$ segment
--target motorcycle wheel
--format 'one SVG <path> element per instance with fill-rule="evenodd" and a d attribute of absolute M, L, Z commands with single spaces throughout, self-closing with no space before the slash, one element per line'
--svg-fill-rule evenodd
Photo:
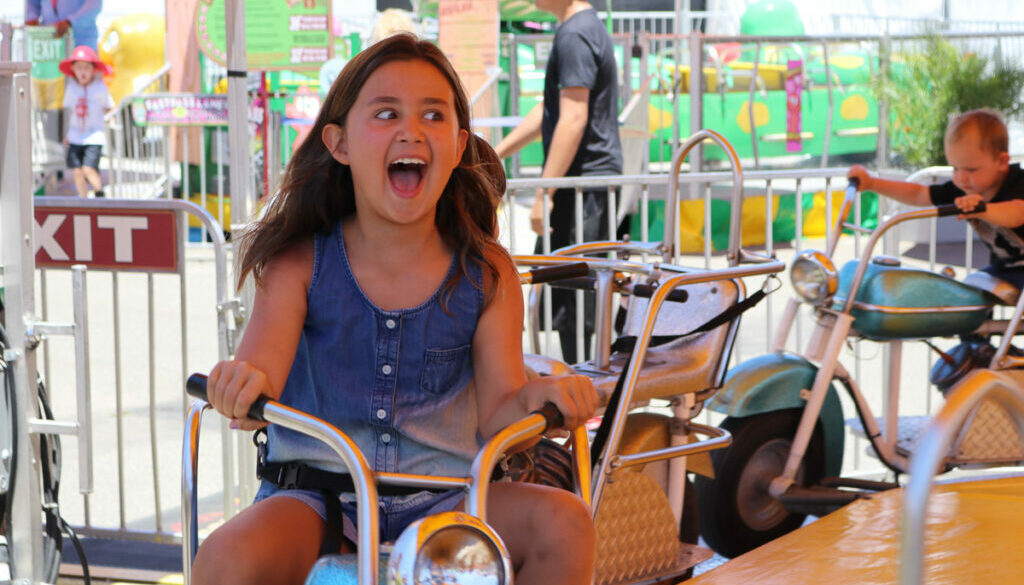
<path fill-rule="evenodd" d="M 711 453 L 716 478 L 696 477 L 696 488 L 702 536 L 711 548 L 725 557 L 733 558 L 794 530 L 803 524 L 807 515 L 790 512 L 768 492 L 770 481 L 782 474 L 802 412 L 798 408 L 739 418 L 727 417 L 720 426 L 732 434 L 731 446 Z M 798 484 L 805 486 L 817 483 L 823 476 L 825 465 L 825 450 L 823 433 L 819 422 L 815 429 L 796 478 Z"/>

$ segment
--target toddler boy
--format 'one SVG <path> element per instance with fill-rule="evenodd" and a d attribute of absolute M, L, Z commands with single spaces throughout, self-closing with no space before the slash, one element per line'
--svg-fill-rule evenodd
<path fill-rule="evenodd" d="M 859 179 L 859 190 L 871 190 L 909 205 L 922 206 L 954 204 L 964 213 L 970 212 L 981 202 L 987 202 L 986 211 L 958 218 L 968 220 L 990 250 L 991 262 L 983 271 L 1020 289 L 1024 288 L 1024 175 L 1019 164 L 1009 164 L 1007 127 L 999 113 L 988 109 L 977 109 L 957 116 L 948 125 L 943 143 L 948 164 L 954 168 L 952 181 L 931 186 L 874 177 L 861 165 L 853 165 L 847 177 Z"/>

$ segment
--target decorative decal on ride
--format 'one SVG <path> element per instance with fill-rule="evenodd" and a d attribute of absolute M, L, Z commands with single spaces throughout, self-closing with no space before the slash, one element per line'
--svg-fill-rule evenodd
<path fill-rule="evenodd" d="M 841 102 L 840 113 L 842 119 L 856 121 L 867 120 L 870 113 L 870 107 L 864 96 L 859 94 L 855 94 L 846 98 Z"/>
<path fill-rule="evenodd" d="M 749 134 L 751 131 L 751 115 L 753 118 L 753 126 L 759 128 L 768 124 L 771 118 L 771 114 L 767 105 L 760 101 L 754 101 L 752 114 L 749 100 L 745 100 L 739 109 L 736 119 L 737 124 L 743 132 Z"/>
<path fill-rule="evenodd" d="M 801 134 L 801 95 L 803 84 L 803 60 L 788 60 L 785 79 L 786 105 L 786 152 L 798 152 L 802 151 Z"/>

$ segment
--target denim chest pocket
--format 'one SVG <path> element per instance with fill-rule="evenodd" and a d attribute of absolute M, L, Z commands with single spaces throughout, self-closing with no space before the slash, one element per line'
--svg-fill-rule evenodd
<path fill-rule="evenodd" d="M 433 394 L 442 394 L 447 392 L 457 381 L 470 351 L 470 345 L 465 345 L 460 347 L 448 349 L 427 349 L 424 358 L 424 363 L 421 376 L 421 385 L 424 390 Z"/>

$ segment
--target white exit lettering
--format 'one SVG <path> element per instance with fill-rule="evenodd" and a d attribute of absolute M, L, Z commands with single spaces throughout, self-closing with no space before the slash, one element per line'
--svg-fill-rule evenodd
<path fill-rule="evenodd" d="M 96 229 L 110 229 L 113 234 L 114 258 L 117 263 L 133 263 L 132 232 L 138 230 L 146 230 L 149 226 L 148 218 L 144 216 L 96 215 Z M 36 254 L 41 248 L 54 261 L 72 261 L 71 256 L 56 239 L 56 234 L 68 217 L 64 214 L 51 214 L 46 217 L 41 225 L 35 221 L 35 236 Z M 72 217 L 73 239 L 73 262 L 89 262 L 93 260 L 93 242 L 91 215 L 76 215 Z"/>

